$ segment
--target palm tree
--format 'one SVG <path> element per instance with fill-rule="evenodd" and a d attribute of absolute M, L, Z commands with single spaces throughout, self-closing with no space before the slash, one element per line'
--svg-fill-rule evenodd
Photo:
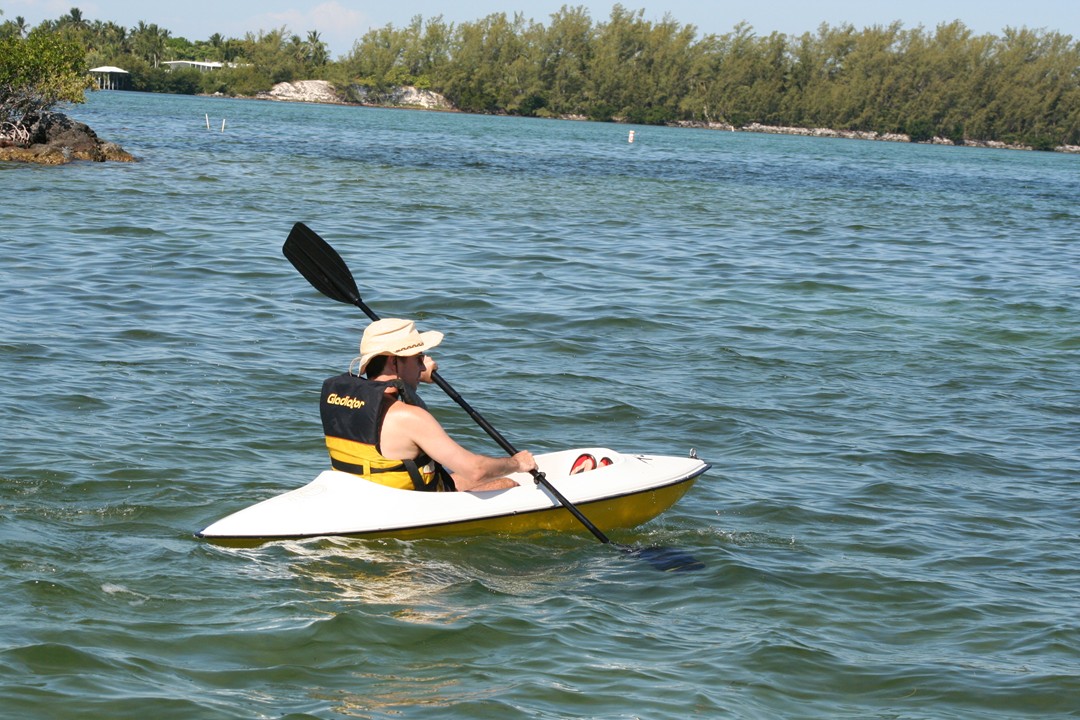
<path fill-rule="evenodd" d="M 128 52 L 129 38 L 127 29 L 123 26 L 117 24 L 110 21 L 106 24 L 105 31 L 110 41 L 118 45 L 123 52 Z"/>
<path fill-rule="evenodd" d="M 307 39 L 305 44 L 307 49 L 307 58 L 311 65 L 318 67 L 326 65 L 329 60 L 329 56 L 325 42 L 321 41 L 319 32 L 313 30 L 308 32 Z"/>
<path fill-rule="evenodd" d="M 151 63 L 154 67 L 158 67 L 166 47 L 166 42 L 170 35 L 170 30 L 160 28 L 155 24 L 147 24 L 140 20 L 138 24 L 131 34 L 131 41 L 134 52 Z"/>
<path fill-rule="evenodd" d="M 307 61 L 307 47 L 298 35 L 293 34 L 290 39 L 288 50 L 293 59 L 301 66 L 305 65 Z"/>
<path fill-rule="evenodd" d="M 61 27 L 70 27 L 76 30 L 80 30 L 89 27 L 88 21 L 83 17 L 82 12 L 79 8 L 73 7 L 68 14 L 61 17 L 59 23 Z"/>

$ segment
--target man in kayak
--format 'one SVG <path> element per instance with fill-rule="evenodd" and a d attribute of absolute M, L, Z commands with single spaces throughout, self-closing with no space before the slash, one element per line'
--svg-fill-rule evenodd
<path fill-rule="evenodd" d="M 320 407 L 326 441 L 333 468 L 363 476 L 369 480 L 401 489 L 482 491 L 512 488 L 518 484 L 504 476 L 516 472 L 528 472 L 536 468 L 535 458 L 526 450 L 509 457 L 493 457 L 472 453 L 453 441 L 415 393 L 420 382 L 432 382 L 431 375 L 438 365 L 425 353 L 442 342 L 443 334 L 436 331 L 418 332 L 412 320 L 384 319 L 370 323 L 362 337 L 357 375 L 350 371 L 324 381 Z"/>

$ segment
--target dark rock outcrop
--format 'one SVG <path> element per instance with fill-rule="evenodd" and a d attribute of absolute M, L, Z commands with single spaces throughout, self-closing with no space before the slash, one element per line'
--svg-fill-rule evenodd
<path fill-rule="evenodd" d="M 0 160 L 35 163 L 49 165 L 58 165 L 78 160 L 100 162 L 110 161 L 133 162 L 137 159 L 115 143 L 102 141 L 91 128 L 60 113 L 45 113 L 26 125 L 29 135 L 28 141 L 17 145 L 0 146 Z"/>

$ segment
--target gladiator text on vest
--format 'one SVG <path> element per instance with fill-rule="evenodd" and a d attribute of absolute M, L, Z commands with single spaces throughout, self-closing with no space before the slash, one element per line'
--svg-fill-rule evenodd
<path fill-rule="evenodd" d="M 364 407 L 366 403 L 362 400 L 349 396 L 341 396 L 336 393 L 331 393 L 327 398 L 326 402 L 331 405 L 337 405 L 346 407 L 353 410 L 356 410 Z"/>

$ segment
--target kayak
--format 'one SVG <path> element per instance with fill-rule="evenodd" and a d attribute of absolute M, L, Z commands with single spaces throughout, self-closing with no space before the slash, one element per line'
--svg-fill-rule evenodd
<path fill-rule="evenodd" d="M 483 492 L 423 492 L 391 488 L 342 471 L 326 470 L 307 485 L 263 501 L 222 518 L 197 533 L 199 537 L 219 541 L 257 542 L 325 536 L 416 538 L 468 534 L 582 530 L 581 524 L 554 496 L 527 473 L 510 474 L 519 487 Z M 535 455 L 539 468 L 555 488 L 597 526 L 606 529 L 631 528 L 652 519 L 676 503 L 711 466 L 692 453 L 687 457 L 619 453 L 605 447 L 575 449 Z"/>

